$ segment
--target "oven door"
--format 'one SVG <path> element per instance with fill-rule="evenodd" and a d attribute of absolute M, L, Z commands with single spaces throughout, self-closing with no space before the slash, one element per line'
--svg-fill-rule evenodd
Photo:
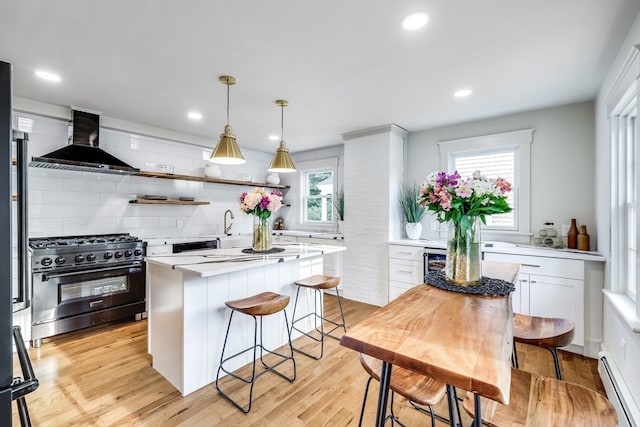
<path fill-rule="evenodd" d="M 60 272 L 56 271 L 33 273 L 33 296 L 32 307 L 34 325 L 67 317 L 101 310 L 145 300 L 145 276 L 142 263 L 134 265 L 105 267 L 85 270 Z"/>

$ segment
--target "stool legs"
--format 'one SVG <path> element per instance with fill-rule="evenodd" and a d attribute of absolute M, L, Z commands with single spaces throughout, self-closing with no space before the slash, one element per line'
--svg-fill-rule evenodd
<path fill-rule="evenodd" d="M 294 330 L 320 343 L 320 352 L 318 356 L 306 352 L 298 348 L 292 348 L 296 351 L 316 360 L 320 360 L 323 356 L 324 346 L 324 338 L 327 336 L 339 340 L 340 338 L 330 334 L 340 327 L 346 332 L 346 324 L 341 303 L 341 298 L 336 287 L 336 295 L 338 302 L 342 323 L 338 323 L 324 317 L 323 291 L 319 289 L 314 289 L 314 311 L 300 318 L 296 319 L 296 313 L 301 287 L 298 286 L 293 311 L 291 329 L 290 334 Z M 320 334 L 319 338 L 308 333 L 296 327 L 295 324 L 312 316 L 314 317 L 314 329 Z M 333 328 L 327 332 L 324 331 L 324 321 L 333 325 Z M 318 312 L 318 300 L 319 300 L 320 309 Z"/>
<path fill-rule="evenodd" d="M 251 316 L 254 321 L 254 341 L 253 346 L 225 358 L 225 352 L 230 328 L 235 310 L 232 310 L 230 316 L 221 354 L 221 358 L 216 377 L 216 388 L 219 394 L 225 398 L 244 413 L 248 413 L 251 409 L 253 388 L 256 379 L 267 372 L 271 372 L 285 379 L 290 382 L 294 381 L 296 377 L 296 364 L 293 355 L 293 350 L 288 320 L 285 310 L 283 310 L 288 338 L 288 343 L 290 351 L 290 357 L 268 349 L 263 346 L 263 324 L 261 315 L 259 320 L 260 326 L 259 330 L 260 336 L 260 341 L 258 344 L 258 316 Z M 221 370 L 232 377 L 237 379 L 249 385 L 249 395 L 248 404 L 243 406 L 237 402 L 222 390 L 219 383 L 220 375 Z M 241 376 L 232 371 L 227 370 L 224 366 L 226 362 L 251 350 L 253 351 L 253 359 L 251 376 L 247 378 Z M 290 360 L 293 362 L 293 374 L 290 378 L 274 368 Z M 267 364 L 263 357 L 265 352 L 279 357 L 281 360 L 271 365 Z M 257 374 L 256 373 L 257 348 L 260 349 L 259 359 L 265 370 Z"/>
<path fill-rule="evenodd" d="M 549 351 L 553 358 L 556 377 L 558 380 L 562 380 L 562 377 L 557 348 L 553 347 L 552 348 L 548 347 L 540 347 Z M 512 367 L 519 368 L 516 346 L 516 342 L 514 340 L 513 344 L 512 363 Z"/>
<path fill-rule="evenodd" d="M 409 402 L 414 409 L 422 413 L 429 415 L 431 420 L 431 426 L 436 427 L 436 417 L 448 422 L 446 418 L 438 417 L 433 411 L 432 406 L 428 405 L 428 410 L 421 407 L 417 405 L 413 402 L 409 400 Z M 391 401 L 390 414 L 385 418 L 384 422 L 385 424 L 390 419 L 393 426 L 396 421 L 400 426 L 404 427 L 404 424 L 400 422 L 400 421 L 394 412 L 394 399 L 395 393 L 391 390 Z M 367 381 L 362 404 L 358 427 L 362 427 L 363 418 L 365 410 L 366 404 L 366 400 L 368 395 L 369 387 L 373 379 L 370 375 Z M 458 417 L 460 412 L 458 406 Z"/>

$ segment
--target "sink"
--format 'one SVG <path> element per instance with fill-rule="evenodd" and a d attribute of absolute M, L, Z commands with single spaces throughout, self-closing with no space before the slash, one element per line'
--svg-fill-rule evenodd
<path fill-rule="evenodd" d="M 251 247 L 253 240 L 251 235 L 234 235 L 230 236 L 219 236 L 220 246 L 221 249 L 241 247 Z"/>

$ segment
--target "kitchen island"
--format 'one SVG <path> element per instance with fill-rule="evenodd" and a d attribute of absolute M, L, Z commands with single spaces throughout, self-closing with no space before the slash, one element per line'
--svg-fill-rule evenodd
<path fill-rule="evenodd" d="M 152 358 L 152 366 L 185 396 L 215 380 L 229 314 L 225 301 L 243 298 L 266 291 L 276 292 L 291 297 L 291 302 L 286 310 L 290 323 L 293 309 L 294 280 L 316 274 L 323 274 L 323 255 L 346 250 L 337 246 L 293 244 L 279 247 L 285 251 L 268 255 L 243 253 L 241 248 L 225 249 L 213 249 L 146 258 L 147 276 L 148 350 Z M 253 344 L 253 320 L 247 316 L 239 316 L 234 319 L 228 343 L 230 355 Z M 276 348 L 288 342 L 283 315 L 264 317 L 265 345 L 271 349 Z M 312 311 L 314 306 L 313 293 L 301 294 L 297 314 L 303 315 Z M 250 357 L 247 353 L 245 358 L 239 357 L 232 369 L 236 369 L 250 362 Z M 304 328 L 310 331 L 313 327 L 310 318 Z"/>

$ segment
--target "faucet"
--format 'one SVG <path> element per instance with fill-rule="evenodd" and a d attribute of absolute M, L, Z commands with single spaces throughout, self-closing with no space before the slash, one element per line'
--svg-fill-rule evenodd
<path fill-rule="evenodd" d="M 232 227 L 232 222 L 229 223 L 229 225 L 227 225 L 227 214 L 229 214 L 232 220 L 233 218 L 234 220 L 234 216 L 231 210 L 226 210 L 224 214 L 224 234 L 228 234 Z"/>

